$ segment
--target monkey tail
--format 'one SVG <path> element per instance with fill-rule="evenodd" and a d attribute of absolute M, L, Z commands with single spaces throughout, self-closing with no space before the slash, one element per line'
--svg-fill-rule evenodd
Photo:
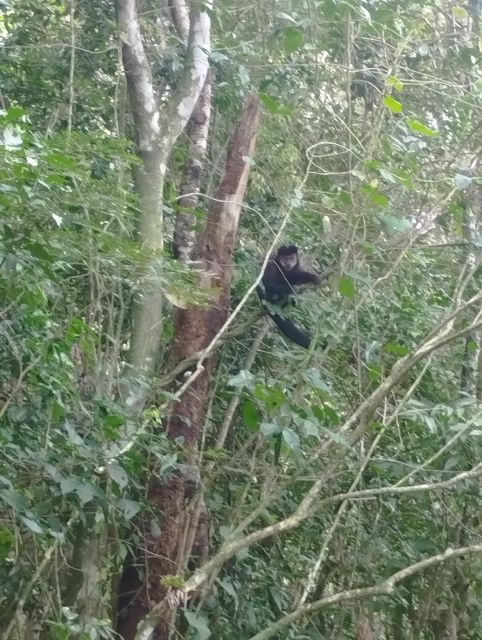
<path fill-rule="evenodd" d="M 294 343 L 305 349 L 309 349 L 311 342 L 311 336 L 300 329 L 288 318 L 284 318 L 277 314 L 269 314 L 281 332 Z"/>

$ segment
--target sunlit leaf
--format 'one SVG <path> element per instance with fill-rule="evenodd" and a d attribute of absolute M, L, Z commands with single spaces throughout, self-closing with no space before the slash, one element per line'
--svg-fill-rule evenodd
<path fill-rule="evenodd" d="M 84 505 L 92 500 L 95 494 L 93 488 L 84 483 L 76 487 L 76 492 L 79 498 L 82 505 Z"/>
<path fill-rule="evenodd" d="M 389 95 L 389 96 L 384 97 L 383 102 L 388 109 L 394 113 L 399 113 L 403 111 L 403 107 L 402 103 L 401 103 Z"/>
<path fill-rule="evenodd" d="M 331 233 L 332 229 L 331 221 L 330 220 L 329 216 L 325 215 L 324 215 L 322 219 L 323 233 L 326 235 Z"/>
<path fill-rule="evenodd" d="M 411 130 L 415 132 L 420 133 L 426 136 L 437 136 L 438 132 L 431 129 L 419 121 L 415 119 L 408 118 L 406 122 L 408 126 Z"/>
<path fill-rule="evenodd" d="M 393 86 L 400 93 L 403 89 L 403 83 L 401 80 L 394 76 L 389 76 L 386 82 L 388 86 Z"/>
<path fill-rule="evenodd" d="M 279 11 L 274 14 L 277 18 L 288 21 L 294 24 L 296 24 L 296 22 L 294 18 L 285 12 Z"/>
<path fill-rule="evenodd" d="M 164 295 L 167 300 L 174 306 L 181 309 L 187 309 L 190 303 L 184 298 L 178 296 L 176 292 L 172 292 L 164 288 Z"/>
<path fill-rule="evenodd" d="M 79 487 L 81 483 L 77 477 L 73 476 L 68 476 L 60 478 L 60 487 L 62 495 L 66 495 L 74 491 Z"/>
<path fill-rule="evenodd" d="M 454 16 L 458 18 L 465 19 L 469 17 L 469 15 L 467 11 L 464 7 L 458 6 L 451 6 L 451 11 Z"/>
<path fill-rule="evenodd" d="M 18 106 L 14 106 L 9 108 L 7 112 L 5 117 L 6 121 L 10 122 L 14 122 L 19 120 L 20 119 L 24 116 L 26 112 L 25 111 L 22 107 Z"/>

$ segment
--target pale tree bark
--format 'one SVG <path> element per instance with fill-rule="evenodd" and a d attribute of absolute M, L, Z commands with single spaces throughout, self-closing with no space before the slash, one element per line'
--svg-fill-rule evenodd
<path fill-rule="evenodd" d="M 181 189 L 181 197 L 178 203 L 179 208 L 176 215 L 173 243 L 173 251 L 176 258 L 183 262 L 189 262 L 192 256 L 197 233 L 196 234 L 197 221 L 195 212 L 199 199 L 198 194 L 200 190 L 203 168 L 207 146 L 211 111 L 212 89 L 212 71 L 208 70 L 204 86 L 188 123 L 186 133 L 188 140 L 188 158 L 185 165 L 183 183 Z M 189 31 L 189 21 L 187 9 L 184 0 L 169 0 L 169 7 L 173 22 L 181 38 L 187 42 Z"/>
<path fill-rule="evenodd" d="M 117 14 L 122 47 L 122 55 L 128 90 L 136 130 L 137 148 L 142 164 L 136 173 L 136 184 L 140 199 L 139 234 L 141 243 L 147 255 L 145 270 L 141 275 L 139 293 L 133 314 L 132 330 L 129 354 L 130 366 L 123 390 L 127 406 L 140 409 L 144 398 L 145 385 L 133 383 L 142 375 L 149 376 L 153 371 L 156 364 L 162 331 L 162 291 L 156 275 L 157 260 L 163 248 L 163 229 L 162 200 L 164 180 L 172 148 L 188 122 L 205 82 L 208 66 L 208 58 L 210 47 L 210 24 L 209 11 L 212 5 L 210 0 L 204 1 L 193 0 L 190 6 L 189 34 L 185 62 L 178 85 L 166 104 L 160 105 L 152 83 L 151 71 L 142 40 L 135 0 L 117 0 Z"/>
<path fill-rule="evenodd" d="M 375 640 L 375 632 L 373 629 L 372 625 L 368 619 L 362 613 L 360 613 L 356 631 L 357 635 L 357 640 Z"/>
<path fill-rule="evenodd" d="M 188 262 L 192 257 L 196 239 L 196 229 L 197 221 L 195 210 L 199 200 L 198 193 L 200 189 L 204 162 L 206 152 L 211 112 L 211 98 L 212 72 L 208 71 L 204 86 L 195 108 L 191 116 L 186 133 L 189 140 L 189 150 L 179 204 L 179 210 L 176 217 L 174 236 L 174 252 L 176 257 L 183 262 Z"/>
<path fill-rule="evenodd" d="M 166 589 L 161 583 L 163 576 L 177 574 L 180 567 L 187 565 L 185 554 L 190 552 L 190 545 L 184 545 L 185 529 L 193 524 L 188 522 L 189 502 L 198 499 L 197 447 L 206 411 L 209 385 L 213 368 L 213 358 L 205 360 L 204 369 L 173 407 L 166 432 L 171 439 L 181 438 L 188 463 L 162 484 L 157 476 L 152 475 L 148 497 L 150 502 L 161 515 L 160 534 L 147 533 L 143 542 L 142 565 L 146 568 L 147 584 L 145 589 L 141 589 L 121 614 L 119 631 L 126 640 L 136 638 L 164 640 L 168 638 L 173 624 L 173 612 L 168 609 L 152 623 L 149 616 L 151 606 L 165 597 Z M 206 266 L 199 284 L 219 290 L 210 308 L 193 307 L 177 310 L 175 318 L 175 335 L 171 355 L 172 363 L 179 362 L 206 348 L 223 325 L 228 316 L 232 271 L 232 256 L 238 223 L 250 169 L 249 159 L 253 155 L 260 112 L 259 99 L 250 97 L 234 132 L 228 151 L 223 178 L 210 206 L 206 229 L 199 243 L 198 259 Z M 139 586 L 137 577 L 132 572 L 124 574 L 123 591 L 134 593 Z M 138 622 L 144 618 L 143 622 L 135 634 Z"/>
<path fill-rule="evenodd" d="M 169 0 L 168 4 L 171 14 L 173 22 L 180 36 L 187 42 L 189 31 L 189 16 L 185 1 L 183 0 Z"/>

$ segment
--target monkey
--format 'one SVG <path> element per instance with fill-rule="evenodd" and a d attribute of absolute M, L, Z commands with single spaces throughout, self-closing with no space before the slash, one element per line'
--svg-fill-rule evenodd
<path fill-rule="evenodd" d="M 294 286 L 306 284 L 320 285 L 321 279 L 317 274 L 302 270 L 299 262 L 298 249 L 295 245 L 284 245 L 279 247 L 276 253 L 271 255 L 262 277 L 262 285 L 257 288 L 260 299 L 273 303 L 283 303 L 290 294 L 295 292 Z M 311 342 L 310 335 L 301 330 L 289 319 L 268 311 L 269 315 L 283 334 L 296 344 L 308 350 Z"/>

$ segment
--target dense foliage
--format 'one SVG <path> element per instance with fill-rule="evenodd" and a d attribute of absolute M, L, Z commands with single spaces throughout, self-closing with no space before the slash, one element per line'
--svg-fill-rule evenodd
<path fill-rule="evenodd" d="M 209 517 L 211 554 L 227 539 L 271 525 L 291 515 L 321 473 L 328 474 L 313 514 L 288 533 L 272 536 L 233 555 L 179 616 L 178 638 L 251 638 L 303 604 L 351 589 L 379 584 L 399 570 L 445 550 L 480 543 L 481 482 L 473 476 L 431 492 L 429 487 L 475 467 L 482 455 L 482 366 L 478 308 L 467 302 L 481 290 L 480 259 L 482 208 L 480 173 L 482 73 L 479 3 L 309 0 L 297 3 L 266 1 L 241 6 L 236 2 L 219 2 L 212 13 L 213 112 L 201 193 L 211 197 L 222 171 L 227 142 L 246 94 L 256 92 L 262 101 L 263 115 L 236 247 L 232 307 L 238 303 L 259 273 L 259 262 L 286 216 L 282 239 L 296 244 L 318 272 L 335 265 L 325 288 L 303 292 L 287 312 L 315 335 L 315 347 L 305 354 L 270 328 L 255 353 L 251 349 L 266 320 L 257 321 L 258 301 L 252 296 L 231 328 L 247 327 L 220 346 L 199 448 L 200 474 Z M 0 3 L 1 164 L 0 169 L 0 452 L 0 624 L 2 638 L 114 638 L 120 568 L 147 528 L 155 535 L 158 517 L 146 499 L 149 468 L 160 478 L 170 477 L 186 462 L 179 447 L 163 431 L 173 387 L 167 384 L 174 306 L 209 306 L 211 292 L 198 286 L 198 264 L 183 265 L 172 256 L 171 243 L 187 151 L 187 137 L 180 138 L 171 157 L 164 193 L 165 250 L 157 256 L 151 275 L 165 295 L 161 356 L 142 416 L 132 416 L 121 396 L 139 272 L 148 259 L 136 236 L 139 208 L 135 176 L 139 167 L 112 3 L 11 0 Z M 480 639 L 482 572 L 481 555 L 468 555 L 408 576 L 390 597 L 367 597 L 309 612 L 278 632 L 277 638 Z M 155 84 L 166 92 L 178 82 L 184 51 L 164 3 L 139 2 L 141 25 Z M 393 365 L 445 330 L 452 332 L 392 386 L 358 438 L 341 426 L 389 377 Z M 408 495 L 384 494 L 378 489 L 418 484 L 427 488 Z M 357 490 L 374 490 L 366 499 L 342 501 L 333 496 Z M 209 200 L 201 198 L 196 213 L 202 228 Z M 90 573 L 90 584 L 79 592 L 79 572 Z M 229 433 L 223 447 L 216 444 L 223 428 Z M 93 571 L 87 564 L 96 554 L 102 560 Z M 85 607 L 88 600 L 96 599 L 97 615 Z"/>

